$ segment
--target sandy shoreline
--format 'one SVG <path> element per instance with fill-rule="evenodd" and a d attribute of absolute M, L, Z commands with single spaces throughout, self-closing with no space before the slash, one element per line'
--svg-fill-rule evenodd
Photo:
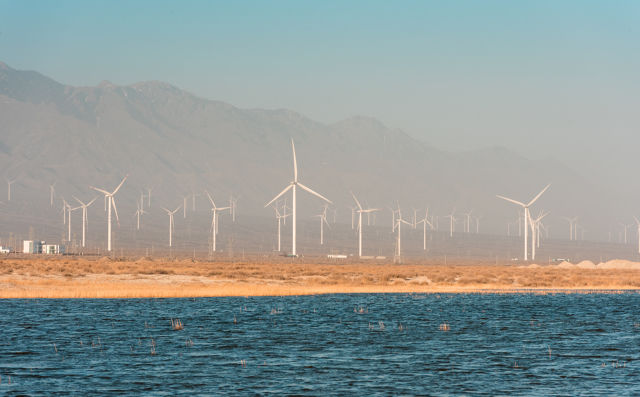
<path fill-rule="evenodd" d="M 59 257 L 50 259 L 38 258 L 8 258 L 0 260 L 0 298 L 140 298 L 304 295 L 346 293 L 583 293 L 602 292 L 613 293 L 640 289 L 640 264 L 626 261 L 612 261 L 597 265 L 592 263 L 524 266 L 475 264 L 459 265 L 445 265 L 433 263 L 397 265 L 386 264 L 238 263 L 220 262 L 169 261 L 142 259 L 131 261 L 112 260 L 106 258 L 90 260 L 83 258 Z"/>

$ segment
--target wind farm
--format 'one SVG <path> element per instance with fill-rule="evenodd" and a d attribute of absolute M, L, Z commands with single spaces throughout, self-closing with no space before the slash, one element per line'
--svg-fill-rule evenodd
<path fill-rule="evenodd" d="M 640 186 L 637 181 L 640 116 L 637 38 L 640 28 L 640 2 L 553 2 L 220 2 L 82 1 L 28 2 L 0 0 L 0 310 L 4 317 L 0 345 L 0 395 L 201 395 L 640 395 L 637 343 L 640 327 Z"/>

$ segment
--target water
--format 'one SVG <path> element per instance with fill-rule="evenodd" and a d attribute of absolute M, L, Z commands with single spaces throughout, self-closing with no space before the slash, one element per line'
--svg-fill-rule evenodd
<path fill-rule="evenodd" d="M 640 293 L 616 295 L 601 294 L 511 295 L 433 295 L 379 294 L 240 298 L 97 300 L 2 300 L 0 304 L 3 325 L 0 334 L 0 394 L 57 395 L 82 394 L 222 395 L 289 394 L 326 395 L 416 395 L 478 394 L 495 395 L 640 395 Z M 172 331 L 170 318 L 180 318 L 185 329 Z M 450 326 L 449 332 L 438 329 L 444 322 Z"/>

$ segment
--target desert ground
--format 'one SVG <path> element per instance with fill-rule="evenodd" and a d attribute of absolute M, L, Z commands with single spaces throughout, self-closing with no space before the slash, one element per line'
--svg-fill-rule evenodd
<path fill-rule="evenodd" d="M 532 292 L 546 293 L 561 292 L 611 292 L 640 289 L 640 263 L 618 260 L 597 264 L 587 261 L 576 264 L 562 263 L 553 265 L 521 264 L 493 264 L 468 262 L 453 265 L 430 261 L 402 264 L 380 263 L 313 263 L 309 260 L 250 262 L 153 259 L 149 258 L 127 259 L 73 257 L 35 257 L 6 257 L 0 260 L 0 298 L 123 298 L 303 295 L 337 293 L 453 293 L 476 292 L 497 293 Z"/>

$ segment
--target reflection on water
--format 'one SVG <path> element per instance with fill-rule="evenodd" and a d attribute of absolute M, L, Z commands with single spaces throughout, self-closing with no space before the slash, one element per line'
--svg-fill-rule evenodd
<path fill-rule="evenodd" d="M 640 294 L 632 293 L 616 295 L 599 294 L 589 295 L 436 295 L 376 294 L 293 297 L 103 300 L 0 300 L 2 327 L 0 334 L 0 393 L 40 395 L 153 393 L 158 395 L 193 394 L 252 394 L 281 393 L 318 395 L 355 393 L 359 395 L 420 394 L 545 394 L 562 395 L 593 394 L 640 395 Z M 179 318 L 184 329 L 174 331 L 171 320 Z"/>

